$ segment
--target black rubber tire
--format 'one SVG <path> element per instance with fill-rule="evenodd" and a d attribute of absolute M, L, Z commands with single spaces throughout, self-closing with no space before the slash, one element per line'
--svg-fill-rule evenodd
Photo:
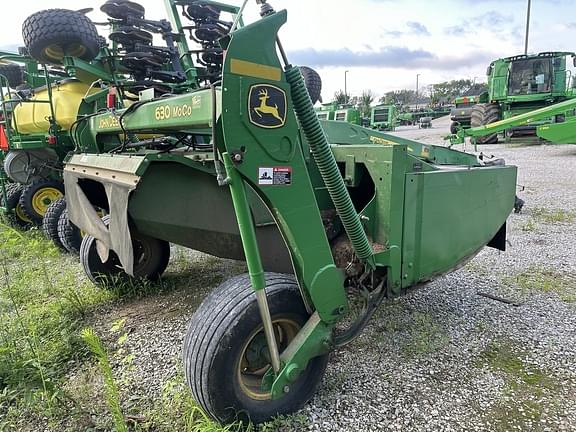
<path fill-rule="evenodd" d="M 68 213 L 67 209 L 64 209 L 59 218 L 57 226 L 57 233 L 59 241 L 67 252 L 75 255 L 79 255 L 82 242 L 82 235 L 80 229 L 68 219 Z"/>
<path fill-rule="evenodd" d="M 34 13 L 25 20 L 22 26 L 22 33 L 24 42 L 28 51 L 33 58 L 42 63 L 55 64 L 60 64 L 66 55 L 89 61 L 93 60 L 98 54 L 101 42 L 95 25 L 90 19 L 80 12 L 64 9 L 49 9 Z"/>
<path fill-rule="evenodd" d="M 454 135 L 455 134 L 457 133 L 459 124 L 456 122 L 452 122 L 450 126 L 450 133 Z"/>
<path fill-rule="evenodd" d="M 471 126 L 472 128 L 489 124 L 498 121 L 500 118 L 500 109 L 498 104 L 486 103 L 478 104 L 474 106 L 471 113 Z M 478 144 L 494 144 L 498 143 L 498 133 L 493 133 L 491 134 L 475 138 Z"/>
<path fill-rule="evenodd" d="M 56 189 L 61 192 L 62 196 L 64 195 L 64 185 L 62 182 L 54 180 L 37 180 L 26 186 L 22 192 L 19 202 L 25 215 L 36 225 L 41 225 L 45 214 L 37 211 L 34 209 L 33 202 L 37 194 L 42 192 L 43 189 L 49 188 Z M 46 210 L 50 206 L 51 202 L 47 202 L 46 205 Z"/>
<path fill-rule="evenodd" d="M 66 250 L 62 242 L 60 241 L 58 231 L 59 218 L 66 208 L 66 201 L 64 197 L 63 197 L 51 203 L 44 216 L 42 223 L 42 229 L 46 238 L 52 241 L 56 246 L 62 250 Z"/>
<path fill-rule="evenodd" d="M 31 225 L 30 221 L 22 218 L 21 216 L 24 216 L 19 202 L 24 186 L 20 184 L 16 183 L 11 183 L 6 186 L 6 208 L 12 212 L 7 215 L 7 219 L 9 223 L 15 226 L 22 228 L 29 228 Z"/>
<path fill-rule="evenodd" d="M 317 102 L 321 99 L 322 81 L 320 76 L 314 69 L 304 66 L 300 66 L 299 69 L 304 78 L 305 84 L 313 104 Z"/>
<path fill-rule="evenodd" d="M 0 64 L 0 75 L 3 75 L 6 79 L 10 88 L 15 89 L 19 86 L 24 83 L 24 76 L 23 71 L 20 65 L 11 63 L 5 64 Z"/>
<path fill-rule="evenodd" d="M 170 246 L 168 242 L 150 237 L 131 232 L 133 246 L 135 250 L 136 261 L 138 259 L 136 250 L 138 243 L 147 245 L 148 249 L 153 252 L 147 262 L 135 263 L 134 268 L 134 278 L 130 277 L 122 268 L 118 256 L 114 251 L 110 250 L 108 260 L 103 264 L 96 250 L 96 240 L 93 236 L 87 235 L 82 239 L 80 250 L 80 261 L 87 276 L 94 284 L 105 287 L 111 287 L 117 282 L 124 282 L 132 280 L 142 280 L 155 281 L 159 279 L 166 269 L 168 265 L 170 257 Z M 103 218 L 104 223 L 108 224 L 109 216 Z"/>
<path fill-rule="evenodd" d="M 274 416 L 293 412 L 303 405 L 312 397 L 321 381 L 328 363 L 328 354 L 314 358 L 297 381 L 290 386 L 290 391 L 278 400 L 259 400 L 252 398 L 242 389 L 237 371 L 244 347 L 248 340 L 262 325 L 256 298 L 248 275 L 240 275 L 223 283 L 210 294 L 199 307 L 191 319 L 185 339 L 183 350 L 183 359 L 186 378 L 195 399 L 204 410 L 213 418 L 223 423 L 227 423 L 238 420 L 260 423 L 268 420 Z M 283 318 L 292 320 L 302 327 L 309 317 L 301 297 L 297 284 L 292 276 L 272 273 L 266 273 L 266 290 L 272 321 Z"/>

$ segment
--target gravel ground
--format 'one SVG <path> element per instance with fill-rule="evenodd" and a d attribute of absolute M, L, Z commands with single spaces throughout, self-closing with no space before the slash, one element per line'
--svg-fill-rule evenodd
<path fill-rule="evenodd" d="M 313 400 L 298 414 L 275 423 L 279 430 L 356 431 L 401 430 L 405 431 L 576 430 L 576 183 L 571 176 L 576 173 L 576 146 L 531 145 L 521 146 L 483 146 L 484 153 L 496 155 L 519 167 L 519 184 L 526 188 L 518 194 L 527 201 L 523 212 L 509 218 L 509 249 L 503 253 L 487 248 L 465 267 L 401 298 L 386 302 L 361 337 L 345 348 L 334 353 L 322 386 Z M 134 398 L 153 399 L 159 395 L 163 384 L 178 374 L 181 346 L 189 316 L 209 289 L 231 275 L 242 271 L 242 265 L 178 249 L 179 258 L 172 263 L 168 275 L 179 288 L 166 294 L 127 303 L 98 317 L 97 324 L 107 329 L 114 320 L 125 318 L 130 334 L 125 349 L 135 355 L 132 368 L 125 372 Z M 400 128 L 395 134 L 439 144 L 449 128 L 447 119 L 438 119 L 432 129 Z M 517 305 L 503 303 L 478 295 L 479 291 L 509 299 Z M 202 282 L 196 276 L 209 271 L 212 275 Z"/>

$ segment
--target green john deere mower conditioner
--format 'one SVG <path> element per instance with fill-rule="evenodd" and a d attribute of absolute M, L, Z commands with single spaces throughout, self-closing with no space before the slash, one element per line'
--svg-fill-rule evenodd
<path fill-rule="evenodd" d="M 150 98 L 143 91 L 139 100 L 125 110 L 113 107 L 79 118 L 74 138 L 78 147 L 66 160 L 64 172 L 69 219 L 86 232 L 81 249 L 81 262 L 90 279 L 105 286 L 120 278 L 159 278 L 167 266 L 171 242 L 221 257 L 246 261 L 249 273 L 226 281 L 208 296 L 191 319 L 183 350 L 185 374 L 195 400 L 210 416 L 224 423 L 239 419 L 262 422 L 274 416 L 295 411 L 313 395 L 327 368 L 329 353 L 358 336 L 384 298 L 397 295 L 462 266 L 487 245 L 503 250 L 506 243 L 506 221 L 514 205 L 516 168 L 511 166 L 486 166 L 473 155 L 403 139 L 341 121 L 318 121 L 310 95 L 318 85 L 305 85 L 300 68 L 291 65 L 278 38 L 278 30 L 287 22 L 287 11 L 275 12 L 265 0 L 260 0 L 262 20 L 242 27 L 241 12 L 233 14 L 233 23 L 221 18 L 223 4 L 209 1 L 166 0 L 167 10 L 175 28 L 184 29 L 174 11 L 179 6 L 184 17 L 202 22 L 194 31 L 212 29 L 202 35 L 218 41 L 198 53 L 221 59 L 212 70 L 213 77 L 181 93 L 169 92 Z M 356 296 L 365 306 L 351 315 L 350 299 Z M 107 211 L 103 219 L 95 212 L 96 207 Z M 175 35 L 181 48 L 184 34 Z"/>

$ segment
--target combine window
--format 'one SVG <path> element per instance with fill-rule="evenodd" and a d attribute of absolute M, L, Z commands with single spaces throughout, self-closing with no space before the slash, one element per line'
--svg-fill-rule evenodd
<path fill-rule="evenodd" d="M 335 120 L 340 121 L 345 121 L 346 119 L 346 112 L 340 112 L 335 114 Z"/>
<path fill-rule="evenodd" d="M 550 93 L 552 84 L 552 67 L 550 58 L 543 58 L 541 59 L 536 59 L 518 60 L 511 63 L 508 87 L 509 91 L 508 94 L 512 96 L 517 95 L 525 95 L 539 93 Z"/>

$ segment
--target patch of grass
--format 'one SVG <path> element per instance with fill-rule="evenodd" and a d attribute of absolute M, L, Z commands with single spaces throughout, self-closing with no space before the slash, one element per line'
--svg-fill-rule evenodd
<path fill-rule="evenodd" d="M 127 432 L 128 428 L 121 408 L 118 385 L 115 379 L 110 362 L 109 355 L 101 340 L 92 329 L 87 328 L 81 331 L 81 336 L 83 340 L 88 346 L 90 350 L 97 360 L 104 380 L 105 388 L 105 397 L 109 410 L 114 422 L 116 432 Z"/>
<path fill-rule="evenodd" d="M 287 416 L 279 416 L 268 422 L 259 426 L 258 431 L 261 432 L 286 432 L 301 431 L 308 430 L 311 425 L 308 418 L 304 415 L 300 414 L 294 414 Z"/>
<path fill-rule="evenodd" d="M 530 218 L 526 223 L 521 225 L 520 228 L 523 231 L 528 232 L 532 232 L 536 230 L 536 224 L 534 221 L 534 219 Z"/>
<path fill-rule="evenodd" d="M 86 279 L 76 257 L 64 256 L 37 230 L 21 232 L 0 223 L 0 349 L 0 431 L 56 430 L 70 432 L 93 430 L 113 430 L 113 422 L 106 410 L 106 385 L 81 337 L 81 328 L 94 324 L 95 312 L 102 306 L 165 293 L 188 286 L 198 291 L 199 298 L 232 273 L 245 271 L 243 265 L 222 266 L 222 260 L 208 257 L 178 259 L 170 266 L 178 271 L 168 275 L 158 284 L 124 283 L 109 289 L 98 288 Z M 222 427 L 207 417 L 193 400 L 181 376 L 166 384 L 161 398 L 152 400 L 145 406 L 137 396 L 133 401 L 116 400 L 114 407 L 117 414 L 120 405 L 129 430 L 137 432 L 183 431 L 188 432 L 220 432 L 241 431 L 240 423 Z M 119 350 L 111 364 L 113 375 L 124 378 L 133 373 L 129 364 L 139 353 L 127 353 L 123 348 L 121 361 L 116 361 Z M 124 381 L 119 379 L 116 384 L 121 396 L 130 376 Z M 125 338 L 123 333 L 115 342 L 120 345 Z"/>
<path fill-rule="evenodd" d="M 541 207 L 531 208 L 530 214 L 534 220 L 539 222 L 546 223 L 572 223 L 576 218 L 576 212 L 559 209 L 550 209 Z"/>
<path fill-rule="evenodd" d="M 409 334 L 404 348 L 407 353 L 414 355 L 422 355 L 436 351 L 445 346 L 449 342 L 449 337 L 445 330 L 439 325 L 431 314 L 426 312 L 414 312 L 409 319 L 410 327 L 407 329 Z"/>
<path fill-rule="evenodd" d="M 502 397 L 489 411 L 486 415 L 485 421 L 495 430 L 501 431 L 514 430 L 532 430 L 540 424 L 540 420 L 546 416 L 548 412 L 558 409 L 556 402 L 556 391 L 562 386 L 559 382 L 542 370 L 526 362 L 525 353 L 514 344 L 508 341 L 497 340 L 493 342 L 481 353 L 476 362 L 476 366 L 482 368 L 488 368 L 502 377 L 505 383 Z"/>
<path fill-rule="evenodd" d="M 184 432 L 228 432 L 253 431 L 253 426 L 249 425 L 243 428 L 242 424 L 238 423 L 222 426 L 212 420 L 201 410 L 193 399 L 182 375 L 178 375 L 165 383 L 160 401 L 155 402 L 154 406 L 144 411 L 141 415 L 132 417 L 140 419 L 132 425 L 135 432 L 171 432 L 175 431 Z"/>
<path fill-rule="evenodd" d="M 38 231 L 20 232 L 1 224 L 0 229 L 0 327 L 0 417 L 10 422 L 14 415 L 43 419 L 48 418 L 48 422 L 66 413 L 71 406 L 66 393 L 62 389 L 62 383 L 71 363 L 78 363 L 86 358 L 87 352 L 80 340 L 78 333 L 85 315 L 93 306 L 109 301 L 112 295 L 96 288 L 90 284 L 77 278 L 79 266 L 71 260 L 62 258 L 51 242 L 46 241 Z"/>
<path fill-rule="evenodd" d="M 379 323 L 374 339 L 367 339 L 368 346 L 373 346 L 374 341 L 379 344 L 387 343 L 391 337 L 394 341 L 407 356 L 415 356 L 428 354 L 438 350 L 445 346 L 449 341 L 449 336 L 446 331 L 435 319 L 431 313 L 419 311 L 411 311 L 405 310 L 400 304 L 392 304 L 382 309 L 382 313 L 376 318 Z"/>
<path fill-rule="evenodd" d="M 532 268 L 516 275 L 505 279 L 505 283 L 513 284 L 519 287 L 526 294 L 534 292 L 551 293 L 555 294 L 563 301 L 571 303 L 576 301 L 576 275 L 572 275 L 558 272 L 554 269 L 546 268 Z"/>

